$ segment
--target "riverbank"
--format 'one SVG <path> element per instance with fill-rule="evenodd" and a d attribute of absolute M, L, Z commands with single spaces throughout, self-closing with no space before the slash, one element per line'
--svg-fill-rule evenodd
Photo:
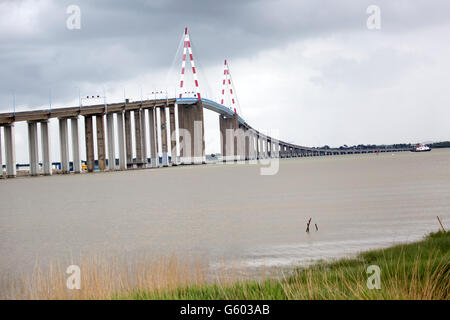
<path fill-rule="evenodd" d="M 124 257 L 111 259 L 100 256 L 87 256 L 77 260 L 80 272 L 79 289 L 71 290 L 67 287 L 69 276 L 66 269 L 69 261 L 52 265 L 46 270 L 36 267 L 31 274 L 14 279 L 2 274 L 0 281 L 0 299 L 47 299 L 51 300 L 78 299 L 156 299 L 204 299 L 208 300 L 221 299 L 242 299 L 246 300 L 259 299 L 450 299 L 450 232 L 438 232 L 429 235 L 420 241 L 361 253 L 355 257 L 318 263 L 308 267 L 291 267 L 284 277 L 261 277 L 255 280 L 254 276 L 238 277 L 226 272 L 218 272 L 215 278 L 208 277 L 208 267 L 197 259 L 185 260 L 172 257 L 151 259 L 141 256 L 131 260 Z M 367 284 L 369 266 L 378 266 L 380 271 L 380 289 L 368 289 Z M 377 282 L 370 282 L 376 286 Z"/>
<path fill-rule="evenodd" d="M 293 275 L 280 280 L 272 279 L 261 281 L 242 281 L 229 284 L 216 283 L 181 287 L 170 290 L 136 291 L 129 294 L 116 295 L 112 298 L 125 299 L 242 299 L 248 300 L 257 299 L 441 299 L 448 300 L 450 296 L 450 232 L 439 232 L 428 235 L 423 241 L 407 244 L 394 246 L 389 248 L 369 251 L 361 253 L 354 259 L 341 259 L 334 262 L 317 264 L 307 268 L 297 268 Z M 369 266 L 378 266 L 380 271 L 380 289 L 369 289 L 367 283 L 368 276 L 373 275 L 373 271 L 367 272 Z M 372 280 L 371 284 L 376 286 L 376 281 Z"/>

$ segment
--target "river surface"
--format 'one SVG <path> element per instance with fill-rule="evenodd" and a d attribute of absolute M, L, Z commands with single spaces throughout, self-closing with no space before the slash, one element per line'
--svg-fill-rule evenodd
<path fill-rule="evenodd" d="M 444 149 L 423 153 L 374 154 L 288 159 L 280 160 L 279 172 L 271 176 L 260 175 L 261 165 L 237 164 L 227 165 L 215 164 L 117 172 L 74 175 L 55 175 L 51 177 L 24 177 L 0 181 L 0 271 L 4 274 L 31 269 L 37 258 L 42 262 L 62 258 L 82 252 L 119 252 L 129 254 L 196 256 L 205 258 L 211 267 L 230 264 L 249 269 L 261 267 L 300 265 L 313 261 L 353 255 L 361 251 L 419 239 L 429 232 L 438 230 L 437 214 L 448 227 L 450 223 L 450 149 Z M 311 232 L 305 233 L 306 223 L 311 216 Z"/>

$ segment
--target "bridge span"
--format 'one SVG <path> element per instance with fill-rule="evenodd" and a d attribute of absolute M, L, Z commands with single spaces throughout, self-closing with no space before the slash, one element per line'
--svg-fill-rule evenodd
<path fill-rule="evenodd" d="M 26 121 L 28 126 L 29 175 L 51 175 L 53 171 L 50 149 L 49 119 L 58 118 L 61 165 L 61 173 L 80 173 L 84 171 L 81 164 L 80 149 L 83 143 L 79 137 L 79 118 L 84 117 L 86 161 L 87 172 L 94 172 L 96 162 L 99 170 L 120 170 L 186 164 L 200 164 L 206 162 L 203 108 L 218 112 L 221 142 L 221 151 L 224 161 L 246 161 L 277 157 L 281 158 L 338 155 L 360 153 L 376 153 L 374 149 L 359 150 L 312 148 L 281 141 L 267 135 L 250 126 L 245 120 L 234 111 L 226 106 L 211 100 L 194 98 L 172 98 L 137 101 L 126 101 L 118 103 L 59 108 L 50 110 L 39 110 L 0 114 L 0 127 L 3 127 L 5 149 L 6 177 L 15 177 L 17 173 L 15 137 L 14 127 L 16 122 Z M 158 134 L 161 134 L 161 142 L 162 158 L 161 162 L 158 153 Z M 410 151 L 406 149 L 380 149 L 379 152 L 391 152 Z M 96 134 L 97 160 L 94 151 L 94 130 Z M 69 160 L 69 139 L 71 139 L 72 156 Z M 0 129 L 0 163 L 2 163 L 1 133 Z M 40 132 L 40 144 L 38 140 L 38 125 Z M 43 158 L 39 160 L 39 148 Z M 177 142 L 179 146 L 179 157 L 177 153 Z M 168 157 L 170 147 L 172 157 Z M 169 117 L 165 116 L 167 108 Z M 1 176 L 4 176 L 2 165 Z M 119 157 L 116 159 L 116 149 Z M 69 133 L 68 121 L 71 128 Z M 131 133 L 134 126 L 134 135 Z"/>

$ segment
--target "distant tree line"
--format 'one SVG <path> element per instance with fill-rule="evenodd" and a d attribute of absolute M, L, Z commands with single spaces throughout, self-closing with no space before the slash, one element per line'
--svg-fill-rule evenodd
<path fill-rule="evenodd" d="M 450 148 L 450 141 L 441 141 L 443 142 L 438 142 L 430 144 L 429 146 L 432 148 Z"/>
<path fill-rule="evenodd" d="M 386 145 L 366 144 L 368 145 L 361 144 L 357 145 L 349 146 L 345 144 L 339 147 L 340 150 L 372 149 L 378 149 L 401 148 L 412 148 L 416 147 L 418 143 L 400 143 L 398 144 Z M 450 141 L 444 141 L 440 142 L 437 142 L 429 144 L 425 144 L 428 146 L 432 148 L 450 148 Z M 326 145 L 321 148 L 324 149 L 329 149 L 331 148 L 327 145 Z"/>

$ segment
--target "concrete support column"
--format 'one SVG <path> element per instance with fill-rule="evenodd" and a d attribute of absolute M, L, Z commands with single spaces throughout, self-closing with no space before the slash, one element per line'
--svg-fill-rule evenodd
<path fill-rule="evenodd" d="M 126 152 L 127 166 L 128 168 L 132 168 L 134 166 L 133 162 L 132 141 L 132 137 L 131 116 L 131 111 L 125 111 L 124 115 L 125 117 L 125 132 Z"/>
<path fill-rule="evenodd" d="M 107 121 L 107 128 L 108 150 L 108 169 L 112 171 L 116 169 L 115 147 L 115 134 L 114 117 L 114 113 L 109 113 L 106 115 Z"/>
<path fill-rule="evenodd" d="M 205 154 L 204 131 L 203 106 L 200 101 L 193 105 L 178 105 L 178 113 L 180 136 L 180 161 L 185 164 L 200 163 L 206 162 Z"/>
<path fill-rule="evenodd" d="M 271 147 L 270 146 L 270 142 L 267 138 L 266 141 L 266 150 L 265 154 L 266 158 L 270 158 Z"/>
<path fill-rule="evenodd" d="M 146 121 L 146 111 L 145 109 L 141 109 L 140 111 L 141 115 L 141 131 L 142 151 L 142 157 L 143 167 L 146 167 L 148 162 L 147 149 L 147 140 Z"/>
<path fill-rule="evenodd" d="M 37 122 L 33 122 L 32 121 L 28 122 L 28 136 L 29 158 L 29 162 L 30 166 L 29 168 L 29 172 L 31 176 L 35 176 L 39 174 L 39 167 L 38 144 L 38 139 Z"/>
<path fill-rule="evenodd" d="M 226 121 L 224 117 L 225 116 L 219 115 L 219 128 L 220 134 L 221 152 L 223 160 L 224 161 L 226 161 L 227 154 L 226 149 Z"/>
<path fill-rule="evenodd" d="M 232 132 L 232 136 L 227 137 L 227 143 L 228 145 L 228 141 L 232 142 L 232 146 L 233 146 L 231 155 L 232 155 L 235 161 L 239 160 L 240 142 L 239 136 L 238 132 L 235 131 L 239 129 L 239 122 L 238 115 L 234 113 L 231 123 L 231 127 L 227 128 L 233 130 Z"/>
<path fill-rule="evenodd" d="M 141 124 L 142 126 L 141 114 L 140 110 L 135 110 L 134 113 L 135 136 L 136 159 L 136 163 L 139 168 L 142 168 L 144 163 L 143 162 L 143 154 L 142 137 L 142 133 Z"/>
<path fill-rule="evenodd" d="M 2 143 L 1 134 L 2 136 L 1 131 L 2 131 L 1 128 L 2 128 L 0 125 L 0 178 L 3 178 L 3 164 L 2 160 L 3 162 L 2 155 Z"/>
<path fill-rule="evenodd" d="M 203 107 L 202 103 L 198 102 L 194 107 L 195 112 L 194 123 L 194 138 L 197 143 L 198 148 L 194 149 L 194 163 L 204 164 L 206 163 L 205 146 L 204 120 Z"/>
<path fill-rule="evenodd" d="M 275 143 L 274 144 L 274 157 L 279 158 L 280 156 L 279 147 L 279 143 L 277 142 Z"/>
<path fill-rule="evenodd" d="M 244 132 L 245 128 L 241 126 L 238 125 L 237 140 L 237 148 L 238 160 L 242 161 L 245 160 L 245 136 Z"/>
<path fill-rule="evenodd" d="M 233 115 L 232 117 L 228 117 L 221 115 L 219 117 L 219 122 L 221 134 L 221 142 L 223 161 L 235 161 L 242 157 L 243 151 L 240 149 L 243 149 L 243 136 L 239 130 L 239 124 L 237 115 Z"/>
<path fill-rule="evenodd" d="M 52 175 L 52 166 L 50 152 L 50 138 L 48 125 L 50 121 L 46 120 L 40 122 L 41 134 L 41 141 L 42 155 L 43 171 L 44 175 Z"/>
<path fill-rule="evenodd" d="M 249 130 L 249 160 L 254 160 L 254 156 L 255 152 L 254 149 L 254 138 L 255 138 L 254 134 L 252 130 Z"/>
<path fill-rule="evenodd" d="M 98 163 L 98 167 L 100 171 L 101 171 L 105 170 L 106 166 L 106 153 L 105 138 L 104 119 L 103 114 L 100 114 L 96 115 L 96 121 L 97 143 Z"/>
<path fill-rule="evenodd" d="M 156 114 L 156 108 L 151 108 L 153 109 L 149 109 L 148 113 L 149 121 L 149 130 L 150 148 L 151 166 L 155 168 L 159 166 L 158 145 L 157 137 Z"/>
<path fill-rule="evenodd" d="M 119 169 L 122 170 L 126 170 L 127 166 L 127 161 L 126 152 L 125 141 L 124 120 L 124 113 L 125 112 L 121 111 L 116 114 L 117 116 L 118 137 L 119 159 Z"/>
<path fill-rule="evenodd" d="M 160 122 L 161 120 L 160 126 L 161 134 L 162 154 L 162 162 L 163 166 L 167 167 L 168 165 L 168 153 L 167 132 L 167 127 L 166 108 L 164 107 L 160 107 L 162 108 L 158 108 L 158 109 L 160 113 Z"/>
<path fill-rule="evenodd" d="M 72 142 L 73 164 L 73 172 L 76 173 L 81 173 L 82 170 L 81 167 L 80 146 L 79 139 L 78 118 L 79 117 L 73 117 L 75 118 L 71 118 L 71 128 Z"/>
<path fill-rule="evenodd" d="M 175 111 L 175 107 L 176 106 L 173 105 L 169 106 L 169 114 L 170 130 L 170 134 L 171 154 L 171 161 L 172 165 L 176 165 L 177 163 L 177 158 L 176 143 L 177 139 L 176 132 Z"/>
<path fill-rule="evenodd" d="M 88 172 L 93 172 L 95 169 L 95 164 L 94 145 L 94 141 L 93 120 L 92 116 L 85 116 L 85 138 L 86 152 L 86 156 L 87 166 Z"/>
<path fill-rule="evenodd" d="M 4 126 L 5 153 L 6 169 L 6 177 L 11 178 L 16 177 L 16 164 L 15 141 L 15 132 L 14 123 L 12 123 Z"/>
<path fill-rule="evenodd" d="M 256 152 L 256 159 L 260 159 L 260 149 L 259 136 L 257 133 L 255 136 Z"/>
<path fill-rule="evenodd" d="M 60 143 L 61 165 L 61 172 L 64 174 L 70 173 L 69 160 L 69 152 L 68 133 L 67 118 L 59 118 L 59 129 Z"/>
<path fill-rule="evenodd" d="M 187 159 L 187 157 L 191 152 L 190 147 L 191 133 L 187 127 L 189 123 L 188 119 L 186 119 L 186 125 L 185 122 L 185 117 L 188 117 L 188 113 L 185 114 L 186 105 L 178 104 L 178 115 L 179 135 L 180 157 L 180 163 L 185 164 L 188 162 L 190 163 L 190 159 Z"/>
<path fill-rule="evenodd" d="M 249 130 L 244 128 L 244 160 L 250 160 L 250 149 L 251 133 Z"/>
<path fill-rule="evenodd" d="M 265 158 L 264 143 L 264 139 L 266 138 L 260 137 L 259 144 L 260 142 L 260 157 L 261 159 Z"/>

